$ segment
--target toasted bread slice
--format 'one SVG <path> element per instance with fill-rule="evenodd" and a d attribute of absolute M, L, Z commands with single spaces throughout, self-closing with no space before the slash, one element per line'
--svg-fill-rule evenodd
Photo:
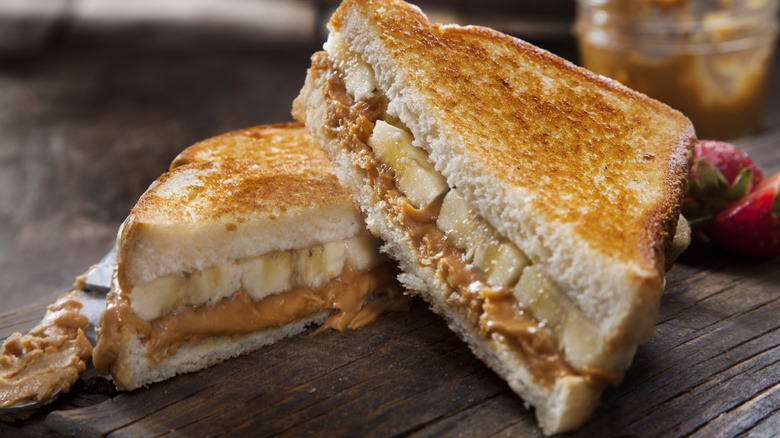
<path fill-rule="evenodd" d="M 531 405 L 546 433 L 570 430 L 582 424 L 594 408 L 604 385 L 619 382 L 638 344 L 652 335 L 664 282 L 665 266 L 676 228 L 695 135 L 691 123 L 679 112 L 606 78 L 597 76 L 530 44 L 483 27 L 431 24 L 417 7 L 395 0 L 345 1 L 333 14 L 326 51 L 315 54 L 300 96 L 295 100 L 292 111 L 329 155 L 343 184 L 348 187 L 367 218 L 368 228 L 384 239 L 387 252 L 400 263 L 406 287 L 418 291 L 461 337 Z"/>
<path fill-rule="evenodd" d="M 123 225 L 120 234 L 118 279 L 119 287 L 124 288 L 166 275 L 191 270 L 201 270 L 218 263 L 269 252 L 303 248 L 316 244 L 350 237 L 364 230 L 362 217 L 352 202 L 347 191 L 340 186 L 325 155 L 312 143 L 303 126 L 271 125 L 226 134 L 192 145 L 173 160 L 171 172 L 162 175 L 142 196 Z M 311 227 L 307 233 L 290 233 L 305 225 Z"/>
<path fill-rule="evenodd" d="M 171 170 L 159 178 L 142 196 L 122 226 L 117 239 L 117 270 L 102 320 L 93 361 L 100 372 L 111 373 L 118 388 L 131 389 L 181 373 L 196 370 L 304 330 L 307 325 L 316 323 L 344 330 L 363 309 L 365 298 L 393 291 L 393 271 L 378 252 L 378 241 L 367 233 L 362 218 L 345 189 L 340 186 L 324 153 L 314 144 L 301 124 L 280 124 L 240 130 L 203 141 L 183 151 L 172 163 Z M 382 311 L 403 304 L 388 298 L 374 302 L 370 311 Z"/>

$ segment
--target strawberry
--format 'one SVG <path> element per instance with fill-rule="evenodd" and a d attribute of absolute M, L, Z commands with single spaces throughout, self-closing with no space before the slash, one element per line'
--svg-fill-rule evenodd
<path fill-rule="evenodd" d="M 753 171 L 751 187 L 756 185 L 763 179 L 763 175 L 753 161 L 746 153 L 730 143 L 712 140 L 700 140 L 695 145 L 695 150 L 694 161 L 701 159 L 706 159 L 710 165 L 720 172 L 727 182 L 732 184 L 739 175 L 745 169 L 750 169 Z M 695 167 L 691 171 L 691 177 L 696 178 Z"/>
<path fill-rule="evenodd" d="M 756 258 L 773 257 L 780 254 L 780 171 L 760 183 L 750 194 L 728 206 L 714 217 L 703 229 L 706 234 L 716 245 L 733 252 Z"/>
<path fill-rule="evenodd" d="M 689 221 L 694 229 L 713 217 L 728 205 L 746 195 L 757 184 L 763 179 L 763 175 L 753 161 L 747 154 L 731 144 L 723 142 L 710 140 L 703 140 L 695 143 L 694 164 L 689 177 L 683 207 L 683 214 Z"/>

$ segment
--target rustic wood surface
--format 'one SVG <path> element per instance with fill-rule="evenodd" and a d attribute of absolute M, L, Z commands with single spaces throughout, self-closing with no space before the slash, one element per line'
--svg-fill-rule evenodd
<path fill-rule="evenodd" d="M 139 195 L 182 148 L 202 138 L 251 125 L 289 120 L 289 106 L 302 82 L 314 44 L 302 41 L 290 46 L 267 45 L 239 34 L 186 29 L 132 28 L 108 31 L 53 23 L 39 45 L 22 53 L 0 53 L 0 277 L 0 339 L 35 326 L 53 297 L 110 249 L 117 227 Z M 424 304 L 416 301 L 410 312 L 388 315 L 360 331 L 298 336 L 203 371 L 179 377 L 137 391 L 119 394 L 90 367 L 70 393 L 24 422 L 0 425 L 1 436 L 164 436 L 168 435 L 347 436 L 541 436 L 532 416 L 502 381 L 484 367 Z M 655 337 L 641 347 L 621 386 L 606 391 L 594 416 L 583 429 L 569 436 L 777 436 L 780 432 L 780 259 L 761 261 L 732 256 L 705 245 L 687 251 L 669 273 Z M 766 173 L 780 170 L 780 85 L 774 81 L 764 131 L 736 143 L 750 152 Z M 569 39 L 543 42 L 553 51 L 574 60 L 574 46 Z"/>
<path fill-rule="evenodd" d="M 201 436 L 312 436 L 327 431 L 329 436 L 541 436 L 531 413 L 523 408 L 521 401 L 461 343 L 423 303 L 416 301 L 411 311 L 389 315 L 362 330 L 341 333 L 333 331 L 313 336 L 301 335 L 200 372 L 182 376 L 129 393 L 115 394 L 107 381 L 89 369 L 71 393 L 26 422 L 0 426 L 4 434 L 51 436 L 164 436 L 174 434 Z M 572 437 L 605 436 L 775 436 L 780 427 L 780 260 L 760 261 L 737 258 L 705 246 L 692 249 L 670 271 L 655 337 L 640 348 L 621 386 L 606 391 L 592 419 Z M 41 318 L 45 302 L 0 317 L 0 337 L 27 329 Z"/>

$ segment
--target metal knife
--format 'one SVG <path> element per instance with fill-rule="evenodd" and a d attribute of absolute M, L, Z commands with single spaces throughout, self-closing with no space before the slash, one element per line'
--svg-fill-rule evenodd
<path fill-rule="evenodd" d="M 90 341 L 94 344 L 96 343 L 96 335 L 95 328 L 99 327 L 99 322 L 106 305 L 106 295 L 111 288 L 111 284 L 113 272 L 116 265 L 116 249 L 112 248 L 102 259 L 87 272 L 85 280 L 82 286 L 82 295 L 79 297 L 84 307 L 79 311 L 89 319 L 89 327 L 85 330 L 85 334 Z"/>

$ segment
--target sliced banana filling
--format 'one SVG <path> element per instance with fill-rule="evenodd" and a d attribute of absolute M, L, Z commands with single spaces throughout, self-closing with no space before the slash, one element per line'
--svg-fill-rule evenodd
<path fill-rule="evenodd" d="M 134 286 L 129 296 L 132 310 L 143 320 L 150 321 L 183 306 L 213 303 L 230 296 L 242 288 L 252 300 L 259 301 L 269 296 L 297 288 L 319 288 L 341 275 L 346 265 L 361 271 L 367 271 L 382 263 L 386 259 L 378 253 L 378 241 L 366 232 L 346 239 L 325 243 L 302 249 L 272 252 L 259 256 L 231 261 L 190 273 L 172 274 L 160 277 L 143 284 Z"/>
<path fill-rule="evenodd" d="M 461 250 L 465 259 L 478 271 L 491 288 L 512 290 L 517 302 L 538 321 L 540 326 L 553 333 L 570 366 L 580 371 L 594 372 L 595 367 L 609 374 L 620 372 L 629 365 L 634 353 L 634 347 L 624 348 L 614 352 L 604 350 L 607 346 L 599 339 L 597 326 L 589 321 L 558 288 L 518 247 L 501 235 L 471 207 L 461 192 L 448 186 L 443 176 L 437 172 L 427 158 L 426 151 L 412 144 L 413 137 L 408 131 L 378 119 L 368 143 L 378 160 L 393 170 L 398 188 L 416 208 L 425 208 L 440 196 L 444 195 L 436 225 L 446 236 L 450 244 Z"/>
<path fill-rule="evenodd" d="M 632 345 L 618 347 L 613 350 L 600 338 L 598 328 L 558 288 L 520 249 L 479 216 L 460 191 L 449 186 L 445 178 L 433 167 L 425 150 L 414 145 L 414 137 L 396 117 L 385 113 L 382 120 L 377 120 L 373 131 L 367 142 L 379 162 L 391 169 L 396 186 L 415 208 L 423 209 L 443 197 L 436 225 L 444 234 L 449 244 L 459 249 L 465 259 L 489 287 L 480 287 L 484 298 L 498 291 L 509 289 L 522 310 L 534 317 L 539 326 L 553 335 L 569 366 L 578 371 L 601 377 L 604 381 L 612 381 L 620 376 L 630 363 L 636 347 Z M 332 35 L 324 47 L 343 80 L 347 93 L 356 100 L 381 95 L 375 84 L 372 68 L 355 53 L 349 50 L 341 37 Z"/>

